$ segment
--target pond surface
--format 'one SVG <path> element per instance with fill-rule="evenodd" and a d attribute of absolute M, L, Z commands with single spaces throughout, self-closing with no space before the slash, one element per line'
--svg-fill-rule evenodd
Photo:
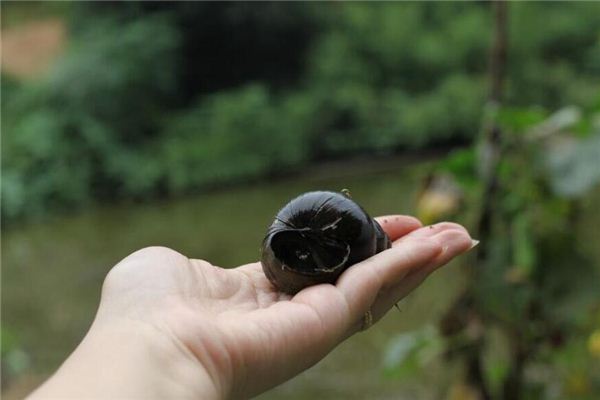
<path fill-rule="evenodd" d="M 428 162 L 417 163 L 397 159 L 381 162 L 334 164 L 319 167 L 303 176 L 266 183 L 258 183 L 164 203 L 112 206 L 21 227 L 14 227 L 3 233 L 2 264 L 2 309 L 3 331 L 13 338 L 11 345 L 25 355 L 21 371 L 6 383 L 26 382 L 25 392 L 58 367 L 85 334 L 93 318 L 99 299 L 101 284 L 108 270 L 121 259 L 137 249 L 152 245 L 168 246 L 190 257 L 203 258 L 223 267 L 231 267 L 258 259 L 260 243 L 275 214 L 282 205 L 302 191 L 350 188 L 353 197 L 373 215 L 411 212 L 417 187 L 429 166 Z M 394 335 L 423 326 L 435 320 L 448 304 L 461 282 L 459 270 L 455 264 L 436 273 L 416 292 L 401 303 L 400 312 L 393 310 L 378 324 L 367 332 L 355 336 L 340 346 L 322 362 L 293 380 L 263 395 L 259 399 L 357 399 L 442 398 L 447 374 L 441 365 L 426 372 L 424 376 L 409 382 L 386 378 L 382 368 L 382 360 L 386 347 Z"/>

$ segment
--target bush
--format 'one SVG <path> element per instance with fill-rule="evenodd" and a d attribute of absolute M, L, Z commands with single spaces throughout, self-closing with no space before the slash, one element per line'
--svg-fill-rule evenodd
<path fill-rule="evenodd" d="M 81 205 L 96 197 L 122 195 L 137 195 L 153 183 L 140 184 L 137 166 L 146 165 L 144 140 L 157 134 L 156 125 L 173 91 L 175 80 L 175 59 L 178 37 L 166 18 L 152 16 L 121 26 L 109 20 L 98 21 L 77 39 L 67 57 L 43 81 L 9 87 L 10 100 L 2 104 L 3 157 L 2 214 L 9 219 L 31 214 L 35 215 L 56 207 L 71 207 Z"/>
<path fill-rule="evenodd" d="M 168 120 L 160 147 L 158 158 L 162 160 L 167 186 L 170 192 L 182 192 L 192 187 L 239 180 L 243 178 L 256 177 L 297 165 L 306 160 L 308 151 L 304 134 L 308 114 L 306 105 L 292 97 L 277 102 L 262 85 L 251 85 L 241 89 L 212 96 L 182 112 L 174 115 Z"/>
<path fill-rule="evenodd" d="M 241 3 L 122 3 L 118 4 L 84 3 L 73 6 L 72 42 L 66 57 L 46 76 L 35 82 L 16 82 L 3 76 L 2 130 L 3 134 L 2 215 L 9 220 L 25 216 L 42 214 L 49 210 L 87 204 L 96 199 L 147 198 L 165 193 L 181 193 L 211 185 L 300 168 L 305 162 L 360 153 L 387 153 L 443 144 L 468 142 L 473 138 L 481 117 L 490 34 L 491 9 L 487 3 L 361 3 L 261 4 L 250 7 Z M 553 110 L 564 104 L 591 105 L 598 90 L 600 11 L 595 3 L 562 4 L 511 3 L 508 104 L 540 105 Z"/>

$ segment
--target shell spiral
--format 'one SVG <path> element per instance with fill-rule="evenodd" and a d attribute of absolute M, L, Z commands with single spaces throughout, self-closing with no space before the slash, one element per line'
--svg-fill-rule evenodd
<path fill-rule="evenodd" d="M 278 290 L 293 294 L 308 286 L 321 283 L 334 283 L 345 269 L 390 247 L 390 240 L 377 222 L 369 216 L 361 206 L 344 194 L 327 191 L 316 191 L 303 194 L 290 201 L 278 212 L 263 241 L 261 263 L 266 276 Z"/>

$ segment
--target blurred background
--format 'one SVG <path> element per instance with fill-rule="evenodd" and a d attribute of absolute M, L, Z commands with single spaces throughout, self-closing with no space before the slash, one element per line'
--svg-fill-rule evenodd
<path fill-rule="evenodd" d="M 259 398 L 298 399 L 591 399 L 600 397 L 600 11 L 599 3 L 236 3 L 140 3 L 2 2 L 2 395 L 6 398 L 21 398 L 54 371 L 82 338 L 93 319 L 104 275 L 120 259 L 142 246 L 163 245 L 228 268 L 258 259 L 260 242 L 275 213 L 288 200 L 306 190 L 347 188 L 371 214 L 414 213 L 426 223 L 449 219 L 464 223 L 482 241 L 477 250 L 439 271 L 372 329 L 349 340 L 317 366 Z"/>

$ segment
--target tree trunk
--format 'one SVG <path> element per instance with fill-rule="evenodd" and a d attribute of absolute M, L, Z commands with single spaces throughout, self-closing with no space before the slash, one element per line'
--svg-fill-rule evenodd
<path fill-rule="evenodd" d="M 457 304 L 468 304 L 468 310 L 457 311 L 460 307 L 451 307 L 442 321 L 461 320 L 464 316 L 454 315 L 458 312 L 466 313 L 472 320 L 485 321 L 483 316 L 478 308 L 474 295 L 474 289 L 478 282 L 478 271 L 488 263 L 489 249 L 493 239 L 492 223 L 498 189 L 497 169 L 501 158 L 502 140 L 502 132 L 497 121 L 497 116 L 503 96 L 503 91 L 506 72 L 507 46 L 507 3 L 503 0 L 497 0 L 493 2 L 494 20 L 493 40 L 489 60 L 489 73 L 490 85 L 481 132 L 478 170 L 482 181 L 481 204 L 476 223 L 476 237 L 481 242 L 475 255 L 475 268 L 470 268 L 469 281 L 464 292 L 457 300 Z M 485 344 L 483 332 L 480 337 L 472 338 L 472 343 L 464 349 L 462 356 L 465 363 L 466 380 L 467 384 L 478 392 L 477 396 L 482 400 L 487 400 L 491 398 L 485 377 L 481 358 Z M 506 385 L 511 386 L 515 383 L 516 394 L 520 391 L 519 385 L 522 368 L 511 369 L 515 374 Z"/>

